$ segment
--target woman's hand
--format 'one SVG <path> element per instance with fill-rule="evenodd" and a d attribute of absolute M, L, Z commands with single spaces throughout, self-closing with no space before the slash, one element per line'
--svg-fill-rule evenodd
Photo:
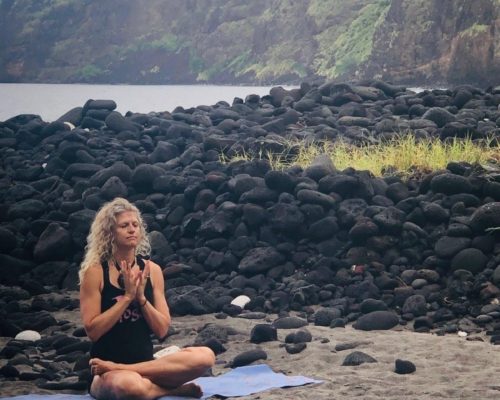
<path fill-rule="evenodd" d="M 144 304 L 146 302 L 146 298 L 144 293 L 145 289 L 145 287 L 150 276 L 150 266 L 148 261 L 146 261 L 146 264 L 144 270 L 138 272 L 138 284 L 136 294 L 136 299 L 140 305 Z"/>
<path fill-rule="evenodd" d="M 123 260 L 120 262 L 121 268 L 120 272 L 123 276 L 125 295 L 130 301 L 134 300 L 136 298 L 139 284 L 140 280 L 139 274 L 132 271 L 132 267 L 127 261 Z"/>

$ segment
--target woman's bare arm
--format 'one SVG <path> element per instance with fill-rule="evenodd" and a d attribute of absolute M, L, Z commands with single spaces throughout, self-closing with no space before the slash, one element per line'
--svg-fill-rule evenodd
<path fill-rule="evenodd" d="M 149 272 L 153 289 L 153 304 L 148 301 L 144 298 L 144 300 L 138 300 L 141 305 L 141 310 L 145 319 L 153 332 L 158 338 L 162 338 L 166 336 L 171 322 L 171 319 L 168 306 L 166 300 L 164 290 L 164 280 L 161 268 L 156 264 L 151 261 L 146 261 L 149 265 Z"/>
<path fill-rule="evenodd" d="M 129 305 L 133 301 L 134 295 L 126 294 L 110 308 L 101 314 L 101 292 L 103 283 L 102 280 L 103 271 L 101 266 L 92 266 L 86 271 L 80 287 L 80 312 L 87 335 L 91 341 L 95 342 L 116 324 Z"/>

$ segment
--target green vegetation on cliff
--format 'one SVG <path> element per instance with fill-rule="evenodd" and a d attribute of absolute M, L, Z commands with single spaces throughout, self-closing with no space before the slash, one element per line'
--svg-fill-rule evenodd
<path fill-rule="evenodd" d="M 489 75 L 500 72 L 500 56 L 498 49 L 498 29 L 492 29 L 499 15 L 500 1 L 486 0 L 446 2 L 439 0 L 251 0 L 185 0 L 0 0 L 0 71 L 0 81 L 15 82 L 43 82 L 180 83 L 208 82 L 213 83 L 291 83 L 318 77 L 342 80 L 376 76 L 395 81 L 425 79 L 425 83 L 455 74 L 454 78 Z M 481 49 L 468 57 L 466 49 Z"/>
<path fill-rule="evenodd" d="M 490 26 L 489 25 L 479 24 L 474 24 L 460 33 L 460 36 L 475 36 L 482 33 L 486 33 L 490 28 Z"/>
<path fill-rule="evenodd" d="M 335 68 L 331 77 L 334 78 L 349 72 L 368 60 L 372 50 L 373 36 L 375 31 L 383 21 L 389 6 L 389 2 L 384 0 L 376 3 L 365 6 L 361 11 L 359 16 L 352 22 L 347 31 L 341 34 L 334 43 L 337 45 Z"/>
<path fill-rule="evenodd" d="M 317 19 L 322 24 L 326 24 L 325 16 L 336 17 L 340 20 L 347 15 L 352 15 L 353 19 L 344 25 L 332 25 L 316 36 L 319 47 L 318 55 L 314 62 L 318 74 L 330 78 L 334 78 L 355 72 L 358 67 L 368 60 L 372 50 L 373 38 L 375 32 L 379 25 L 383 23 L 385 15 L 390 5 L 390 0 L 381 0 L 373 2 L 360 1 L 354 2 L 343 2 L 338 0 L 324 1 L 317 0 L 312 3 L 308 11 L 310 15 Z M 347 13 L 348 7 L 353 11 L 359 7 L 358 13 Z"/>

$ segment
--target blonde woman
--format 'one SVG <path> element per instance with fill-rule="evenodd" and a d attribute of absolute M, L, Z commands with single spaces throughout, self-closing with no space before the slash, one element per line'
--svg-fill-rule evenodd
<path fill-rule="evenodd" d="M 86 253 L 80 269 L 80 306 L 83 323 L 88 336 L 92 342 L 90 365 L 92 380 L 89 387 L 90 394 L 98 400 L 127 399 L 154 399 L 168 395 L 202 397 L 201 387 L 188 382 L 204 374 L 215 362 L 215 355 L 208 347 L 197 347 L 185 348 L 179 352 L 154 359 L 151 332 L 160 338 L 166 336 L 171 320 L 164 292 L 164 280 L 161 268 L 153 262 L 142 258 L 150 254 L 150 247 L 144 223 L 138 209 L 125 199 L 117 198 L 101 207 L 92 224 L 87 240 Z"/>

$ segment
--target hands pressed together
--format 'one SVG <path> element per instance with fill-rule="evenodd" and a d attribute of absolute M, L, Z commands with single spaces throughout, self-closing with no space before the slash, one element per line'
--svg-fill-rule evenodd
<path fill-rule="evenodd" d="M 131 301 L 135 300 L 141 305 L 145 304 L 146 300 L 144 292 L 147 281 L 150 275 L 150 268 L 149 263 L 146 262 L 146 265 L 143 271 L 139 270 L 133 270 L 131 264 L 124 260 L 120 261 L 120 272 L 123 277 L 124 288 L 125 292 L 125 296 Z"/>

